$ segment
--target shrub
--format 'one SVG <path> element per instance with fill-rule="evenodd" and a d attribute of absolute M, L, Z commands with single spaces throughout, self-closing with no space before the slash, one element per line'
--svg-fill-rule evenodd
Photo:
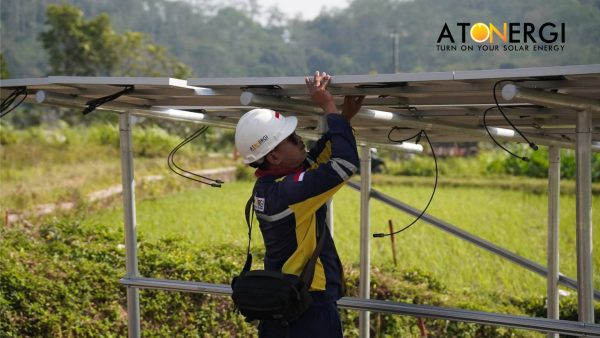
<path fill-rule="evenodd" d="M 114 337 L 127 335 L 126 289 L 117 282 L 124 274 L 125 261 L 122 230 L 113 230 L 97 224 L 93 229 L 80 227 L 77 219 L 53 219 L 35 227 L 15 224 L 12 228 L 0 227 L 0 332 L 7 337 L 37 336 L 50 337 Z M 233 311 L 233 306 L 229 298 L 199 294 L 146 290 L 140 290 L 140 303 L 142 335 L 161 337 L 245 337 L 256 336 L 256 328 Z M 483 311 L 545 316 L 544 299 L 540 297 L 522 299 L 497 293 L 484 300 L 472 297 L 468 294 L 452 293 L 434 278 L 419 270 L 382 270 L 373 267 L 371 274 L 371 298 L 397 301 L 408 303 L 462 308 Z M 226 284 L 241 270 L 245 255 L 245 247 L 219 246 L 199 248 L 181 238 L 167 238 L 154 242 L 148 242 L 139 236 L 139 269 L 142 276 Z M 531 337 L 533 333 L 500 327 L 427 319 L 426 326 L 432 337 Z M 415 317 L 372 313 L 371 331 L 380 335 L 401 336 L 416 336 L 418 332 Z M 358 311 L 342 310 L 341 314 L 346 337 L 358 337 Z M 349 296 L 358 296 L 358 267 L 345 266 L 346 284 Z M 577 310 L 576 300 L 563 298 L 561 318 L 574 320 Z M 259 252 L 256 256 L 257 268 L 264 254 Z M 600 308 L 597 304 L 596 320 L 599 320 Z"/>
<path fill-rule="evenodd" d="M 101 124 L 96 124 L 91 126 L 86 129 L 88 141 L 94 144 L 106 146 L 110 146 L 116 149 L 118 149 L 120 145 L 119 138 L 119 131 L 117 125 L 107 124 L 103 123 Z"/>
<path fill-rule="evenodd" d="M 255 179 L 254 174 L 254 170 L 248 166 L 246 165 L 237 165 L 235 174 L 236 180 L 243 180 L 247 181 Z"/>
<path fill-rule="evenodd" d="M 18 138 L 18 134 L 16 130 L 9 124 L 5 123 L 4 121 L 0 121 L 0 145 L 6 145 L 13 144 L 17 143 Z"/>
<path fill-rule="evenodd" d="M 528 157 L 530 161 L 524 161 L 500 150 L 481 147 L 479 153 L 473 157 L 454 157 L 438 158 L 439 175 L 457 177 L 490 176 L 507 175 L 548 178 L 548 147 L 541 147 L 536 151 L 532 151 L 528 146 L 518 145 L 510 148 L 515 154 Z M 433 176 L 435 172 L 432 156 L 419 155 L 406 158 L 398 162 L 386 161 L 389 173 L 394 175 L 417 176 Z M 575 179 L 576 171 L 575 151 L 567 149 L 561 149 L 561 179 Z M 600 182 L 600 154 L 592 153 L 592 182 Z"/>
<path fill-rule="evenodd" d="M 92 337 L 101 336 L 110 337 L 125 336 L 127 329 L 125 288 L 117 282 L 125 273 L 123 233 L 100 226 L 93 230 L 81 228 L 76 220 L 53 220 L 36 229 L 0 229 L 0 253 L 3 258 L 0 262 L 0 331 L 8 337 L 35 336 L 53 337 L 72 336 Z M 246 337 L 255 332 L 252 325 L 233 312 L 229 298 L 185 293 L 172 293 L 160 291 L 141 291 L 140 303 L 143 336 L 165 336 Z M 147 276 L 175 279 L 198 280 L 220 283 L 229 283 L 231 277 L 241 269 L 244 252 L 242 248 L 219 247 L 208 250 L 200 250 L 191 247 L 180 239 L 168 239 L 154 243 L 145 242 L 142 236 L 139 240 L 140 273 Z"/>
<path fill-rule="evenodd" d="M 132 136 L 134 154 L 135 156 L 150 157 L 159 157 L 163 156 L 166 157 L 171 151 L 176 146 L 182 141 L 177 136 L 171 135 L 159 127 L 153 126 L 154 127 L 142 128 L 133 128 L 133 138 Z M 179 152 L 185 153 L 187 148 L 182 148 Z"/>

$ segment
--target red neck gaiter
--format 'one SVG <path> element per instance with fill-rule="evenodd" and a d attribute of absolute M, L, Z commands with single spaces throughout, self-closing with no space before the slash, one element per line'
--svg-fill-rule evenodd
<path fill-rule="evenodd" d="M 258 169 L 255 171 L 255 175 L 258 179 L 259 178 L 270 176 L 273 176 L 280 177 L 300 172 L 304 170 L 304 168 L 302 165 L 298 167 L 293 169 L 283 168 L 264 170 Z"/>

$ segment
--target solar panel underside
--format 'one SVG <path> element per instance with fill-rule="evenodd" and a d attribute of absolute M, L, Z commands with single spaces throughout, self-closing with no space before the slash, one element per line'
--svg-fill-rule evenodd
<path fill-rule="evenodd" d="M 372 114 L 359 114 L 352 122 L 359 140 L 379 144 L 390 143 L 387 136 L 392 127 L 400 127 L 393 134 L 393 139 L 401 139 L 414 135 L 424 128 L 434 142 L 455 142 L 490 141 L 483 126 L 483 114 L 488 108 L 495 107 L 493 88 L 498 81 L 505 81 L 498 86 L 497 97 L 511 121 L 526 135 L 541 145 L 557 144 L 573 148 L 575 143 L 575 129 L 577 112 L 573 109 L 547 106 L 516 99 L 505 101 L 500 94 L 501 85 L 513 80 L 520 86 L 546 92 L 564 94 L 570 97 L 600 100 L 600 65 L 585 65 L 535 68 L 427 73 L 334 76 L 329 88 L 340 106 L 344 95 L 365 95 L 364 107 Z M 33 103 L 38 90 L 60 98 L 62 103 L 73 102 L 69 106 L 83 109 L 86 101 L 114 94 L 130 84 L 136 88 L 109 104 L 110 110 L 126 111 L 130 109 L 151 111 L 158 109 L 170 108 L 206 114 L 208 125 L 217 120 L 219 126 L 234 126 L 243 113 L 258 105 L 251 103 L 243 106 L 239 97 L 244 93 L 252 93 L 253 98 L 267 98 L 269 103 L 259 105 L 299 117 L 299 130 L 308 134 L 315 131 L 321 114 L 315 112 L 304 85 L 304 77 L 220 78 L 201 78 L 182 80 L 165 78 L 55 77 L 3 80 L 0 85 L 2 98 L 6 97 L 17 87 L 27 87 L 28 101 Z M 510 129 L 509 124 L 495 108 L 487 112 L 487 126 Z M 593 148 L 600 149 L 600 114 L 594 112 L 592 116 L 592 136 Z M 500 139 L 518 142 L 524 141 L 517 137 Z M 294 107 L 303 106 L 310 109 L 290 109 L 290 102 Z"/>

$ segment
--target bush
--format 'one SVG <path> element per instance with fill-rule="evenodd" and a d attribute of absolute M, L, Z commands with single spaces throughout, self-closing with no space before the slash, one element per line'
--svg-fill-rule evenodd
<path fill-rule="evenodd" d="M 548 147 L 540 147 L 537 151 L 533 151 L 527 146 L 520 145 L 511 147 L 511 151 L 519 155 L 528 157 L 530 161 L 524 161 L 498 149 L 490 149 L 482 147 L 477 155 L 473 157 L 454 157 L 438 158 L 439 175 L 450 177 L 467 177 L 509 175 L 542 178 L 548 178 Z M 390 160 L 386 161 L 389 173 L 394 175 L 417 176 L 432 176 L 436 173 L 431 155 L 418 155 L 396 162 Z M 561 149 L 561 179 L 575 179 L 576 171 L 575 151 L 567 149 Z M 600 182 L 600 154 L 592 153 L 592 182 Z"/>
<path fill-rule="evenodd" d="M 143 128 L 134 128 L 132 137 L 134 154 L 135 156 L 148 157 L 159 157 L 163 156 L 165 157 L 182 141 L 179 137 L 169 134 L 164 130 L 158 127 L 154 126 L 153 127 Z M 181 148 L 178 153 L 187 153 L 189 146 Z"/>
<path fill-rule="evenodd" d="M 117 125 L 107 124 L 102 124 L 97 124 L 93 125 L 86 129 L 87 138 L 89 142 L 94 144 L 113 147 L 118 150 L 120 145 L 119 136 L 119 131 Z"/>
<path fill-rule="evenodd" d="M 11 125 L 3 123 L 0 129 L 0 145 L 21 144 L 29 144 L 42 145 L 56 149 L 65 149 L 83 148 L 91 146 L 107 146 L 118 150 L 120 146 L 120 138 L 118 124 L 98 123 L 88 127 L 82 126 L 71 127 L 62 121 L 55 127 L 41 126 L 33 127 L 23 130 L 15 130 Z M 148 127 L 139 126 L 132 129 L 132 137 L 134 156 L 139 157 L 167 157 L 171 150 L 181 142 L 182 138 L 176 135 L 172 135 L 154 124 Z M 179 154 L 190 154 L 194 151 L 199 151 L 200 147 L 189 144 L 179 150 Z"/>
<path fill-rule="evenodd" d="M 70 337 L 114 337 L 126 335 L 126 289 L 117 282 L 125 274 L 124 265 L 123 232 L 97 225 L 94 229 L 80 227 L 76 218 L 46 221 L 39 229 L 16 224 L 14 228 L 0 228 L 0 330 L 7 337 L 35 336 Z M 228 297 L 214 297 L 209 295 L 148 290 L 141 290 L 140 295 L 142 335 L 153 337 L 189 336 L 200 337 L 248 337 L 256 335 L 256 328 L 233 311 L 233 305 Z M 407 303 L 471 309 L 483 311 L 545 316 L 543 298 L 519 299 L 498 293 L 485 300 L 472 298 L 468 293 L 462 294 L 451 293 L 438 280 L 419 270 L 373 269 L 371 277 L 372 298 L 398 301 Z M 245 247 L 218 246 L 198 248 L 180 238 L 170 238 L 147 243 L 141 235 L 139 241 L 139 269 L 141 274 L 149 277 L 199 281 L 228 284 L 233 276 L 241 270 L 245 255 Z M 431 335 L 443 337 L 531 337 L 533 333 L 498 327 L 429 319 L 425 323 Z M 372 334 L 396 336 L 415 336 L 419 332 L 413 317 L 372 313 Z M 346 336 L 355 338 L 358 334 L 358 311 L 341 310 Z M 345 266 L 348 296 L 357 296 L 359 275 L 357 267 Z M 577 310 L 576 301 L 563 300 L 561 318 L 572 319 Z M 255 259 L 259 266 L 261 258 L 260 252 Z"/>
<path fill-rule="evenodd" d="M 7 337 L 37 336 L 42 337 L 110 337 L 125 336 L 127 331 L 126 308 L 126 289 L 117 282 L 125 273 L 123 233 L 100 226 L 93 230 L 81 228 L 76 220 L 53 220 L 36 229 L 0 229 L 0 300 L 0 332 Z M 172 293 L 160 291 L 141 291 L 140 303 L 142 327 L 142 336 L 159 336 L 246 337 L 252 335 L 255 329 L 232 310 L 229 298 L 185 293 Z M 199 280 L 220 283 L 228 283 L 233 275 L 240 271 L 244 255 L 243 248 L 220 247 L 209 250 L 200 250 L 191 247 L 180 239 L 170 239 L 148 244 L 140 237 L 140 272 L 146 276 L 188 280 Z"/>
<path fill-rule="evenodd" d="M 254 173 L 254 169 L 246 165 L 237 165 L 235 174 L 236 180 L 250 181 L 255 179 Z"/>

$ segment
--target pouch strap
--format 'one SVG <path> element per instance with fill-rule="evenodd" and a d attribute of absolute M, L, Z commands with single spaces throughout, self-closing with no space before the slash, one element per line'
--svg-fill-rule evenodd
<path fill-rule="evenodd" d="M 309 289 L 313 279 L 316 263 L 319 256 L 325 243 L 327 228 L 327 224 L 323 222 L 319 241 L 311 257 L 303 269 L 300 275 L 300 279 L 304 282 L 305 287 Z M 253 204 L 254 196 L 251 196 L 247 202 L 245 208 L 245 213 L 246 223 L 248 227 L 248 238 L 247 257 L 241 274 L 244 274 L 250 270 L 252 263 L 252 256 L 250 252 L 251 237 L 254 215 L 254 209 Z"/>
<path fill-rule="evenodd" d="M 250 270 L 252 263 L 252 256 L 250 252 L 251 239 L 252 229 L 252 225 L 254 217 L 254 213 L 253 202 L 254 196 L 251 196 L 247 202 L 245 208 L 245 215 L 246 223 L 248 227 L 248 236 L 247 257 L 242 272 L 242 274 Z"/>
<path fill-rule="evenodd" d="M 300 277 L 303 281 L 306 288 L 309 289 L 313 279 L 314 275 L 315 268 L 317 260 L 324 246 L 327 229 L 327 224 L 323 221 L 322 228 L 320 238 L 318 243 L 311 257 L 303 269 Z"/>

